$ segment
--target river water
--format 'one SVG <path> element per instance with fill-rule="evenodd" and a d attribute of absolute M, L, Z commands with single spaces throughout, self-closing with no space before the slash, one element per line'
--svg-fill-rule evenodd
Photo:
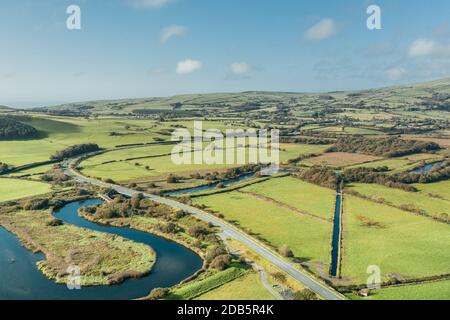
<path fill-rule="evenodd" d="M 42 254 L 34 254 L 23 247 L 15 236 L 0 227 L 0 299 L 5 300 L 17 299 L 22 300 L 48 299 L 73 300 L 81 299 L 108 300 L 122 300 L 139 298 L 148 295 L 153 288 L 162 287 L 170 287 L 177 284 L 192 275 L 202 267 L 202 259 L 192 251 L 181 245 L 157 236 L 130 228 L 121 228 L 102 226 L 92 223 L 78 216 L 78 208 L 99 204 L 101 200 L 88 200 L 68 204 L 54 213 L 55 217 L 69 224 L 101 232 L 118 235 L 131 240 L 151 246 L 157 252 L 157 260 L 150 274 L 140 279 L 130 279 L 118 285 L 89 287 L 83 287 L 79 290 L 69 290 L 66 285 L 60 285 L 46 278 L 36 267 L 36 262 L 44 258 Z"/>

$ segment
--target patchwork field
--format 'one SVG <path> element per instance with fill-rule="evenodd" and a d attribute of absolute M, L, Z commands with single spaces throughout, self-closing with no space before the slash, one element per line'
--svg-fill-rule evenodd
<path fill-rule="evenodd" d="M 245 230 L 267 241 L 272 245 L 278 248 L 283 245 L 288 245 L 292 250 L 295 256 L 306 262 L 316 262 L 325 267 L 329 264 L 330 256 L 331 223 L 297 213 L 273 203 L 263 200 L 251 195 L 235 191 L 230 193 L 219 194 L 193 199 L 194 203 L 205 205 L 209 208 L 224 215 L 226 220 L 236 223 Z"/>
<path fill-rule="evenodd" d="M 310 165 L 326 165 L 334 167 L 343 167 L 362 163 L 374 161 L 381 158 L 372 156 L 360 154 L 347 153 L 343 152 L 334 152 L 332 153 L 326 153 L 320 156 L 308 159 L 304 161 L 305 164 Z"/>
<path fill-rule="evenodd" d="M 124 181 L 144 178 L 147 177 L 158 177 L 164 179 L 169 173 L 187 175 L 197 172 L 209 172 L 231 168 L 239 166 L 239 164 L 230 165 L 226 164 L 194 164 L 194 158 L 202 153 L 199 151 L 192 152 L 189 157 L 192 164 L 176 164 L 172 159 L 171 155 L 165 155 L 171 153 L 174 145 L 154 145 L 152 146 L 142 147 L 108 152 L 88 159 L 84 161 L 80 165 L 83 169 L 84 174 L 104 179 L 110 178 L 116 181 Z M 302 154 L 323 152 L 327 148 L 324 146 L 317 146 L 297 144 L 280 144 L 280 161 L 284 162 L 297 157 Z M 247 149 L 245 159 L 247 164 L 249 160 L 249 150 Z M 224 152 L 223 161 L 225 162 L 226 149 L 222 151 Z M 235 160 L 237 156 L 238 149 L 235 149 Z M 128 160 L 134 158 L 142 158 L 140 159 Z"/>
<path fill-rule="evenodd" d="M 357 283 L 365 283 L 368 276 L 366 272 L 369 265 L 375 265 L 380 267 L 384 281 L 391 276 L 396 276 L 402 278 L 419 278 L 428 276 L 446 274 L 450 273 L 450 252 L 446 244 L 450 242 L 450 225 L 438 222 L 384 205 L 347 195 L 345 205 L 345 224 L 344 231 L 345 245 L 342 269 L 343 276 L 348 282 Z"/>
<path fill-rule="evenodd" d="M 388 204 L 400 207 L 404 207 L 425 212 L 431 216 L 438 216 L 443 213 L 450 214 L 450 201 L 442 199 L 432 198 L 428 194 L 421 192 L 409 192 L 376 184 L 353 184 L 350 189 L 377 201 L 382 201 Z"/>
<path fill-rule="evenodd" d="M 279 203 L 284 204 L 297 209 L 325 219 L 331 219 L 334 211 L 335 191 L 305 182 L 301 180 L 291 177 L 272 179 L 265 182 L 252 185 L 240 190 L 265 197 L 269 203 L 271 198 L 272 199 Z"/>
<path fill-rule="evenodd" d="M 44 183 L 32 181 L 14 179 L 10 179 L 0 178 L 0 202 L 4 202 L 17 199 L 34 196 L 47 193 L 51 191 L 51 185 Z"/>

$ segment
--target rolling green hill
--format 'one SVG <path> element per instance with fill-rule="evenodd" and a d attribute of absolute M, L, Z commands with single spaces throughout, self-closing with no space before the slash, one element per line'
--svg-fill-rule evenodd
<path fill-rule="evenodd" d="M 381 110 L 395 110 L 401 112 L 414 110 L 418 112 L 422 111 L 449 110 L 450 100 L 450 78 L 436 81 L 404 86 L 358 91 L 319 93 L 260 92 L 224 93 L 182 95 L 169 97 L 134 99 L 93 101 L 66 104 L 45 108 L 39 110 L 50 112 L 92 114 L 133 114 L 146 109 L 149 113 L 177 112 L 182 115 L 182 111 L 209 111 L 213 114 L 218 111 L 229 116 L 244 111 L 252 113 L 263 110 L 267 111 L 280 110 L 281 106 L 298 115 L 304 112 L 312 112 L 326 108 L 355 112 L 362 109 Z"/>

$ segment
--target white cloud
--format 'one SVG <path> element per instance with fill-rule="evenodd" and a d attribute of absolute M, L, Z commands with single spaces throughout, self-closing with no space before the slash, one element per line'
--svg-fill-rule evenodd
<path fill-rule="evenodd" d="M 187 60 L 181 61 L 177 64 L 176 73 L 184 75 L 185 74 L 190 74 L 202 68 L 203 64 L 199 61 L 190 59 L 185 59 Z"/>
<path fill-rule="evenodd" d="M 128 0 L 134 7 L 141 8 L 159 8 L 164 6 L 174 1 L 172 0 Z"/>
<path fill-rule="evenodd" d="M 398 67 L 394 67 L 396 68 L 392 68 L 385 71 L 385 75 L 388 79 L 392 81 L 396 81 L 402 79 L 405 75 L 407 72 L 404 68 Z"/>
<path fill-rule="evenodd" d="M 440 44 L 435 41 L 426 39 L 417 39 L 410 45 L 408 53 L 410 57 L 425 57 L 429 56 L 440 57 L 450 57 L 450 45 L 446 45 Z"/>
<path fill-rule="evenodd" d="M 337 25 L 333 19 L 331 19 L 327 18 L 320 21 L 305 32 L 305 38 L 312 41 L 320 41 L 328 38 L 335 34 L 337 30 Z"/>
<path fill-rule="evenodd" d="M 231 64 L 231 70 L 233 74 L 240 76 L 244 75 L 248 73 L 252 70 L 252 68 L 249 64 L 245 63 L 242 63 L 236 62 Z"/>
<path fill-rule="evenodd" d="M 162 44 L 166 43 L 171 38 L 177 36 L 182 36 L 186 34 L 188 30 L 186 27 L 177 25 L 172 25 L 165 28 L 161 31 L 160 40 Z"/>

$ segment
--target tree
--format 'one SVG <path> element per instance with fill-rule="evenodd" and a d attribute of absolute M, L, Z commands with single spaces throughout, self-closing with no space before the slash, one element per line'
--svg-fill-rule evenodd
<path fill-rule="evenodd" d="M 141 200 L 145 198 L 144 197 L 142 193 L 134 193 L 130 201 L 132 208 L 137 209 L 139 209 L 141 206 Z"/>
<path fill-rule="evenodd" d="M 227 255 L 221 255 L 214 258 L 211 263 L 211 267 L 220 271 L 222 271 L 226 269 L 229 265 L 231 263 L 231 259 L 229 255 L 225 254 Z"/>

